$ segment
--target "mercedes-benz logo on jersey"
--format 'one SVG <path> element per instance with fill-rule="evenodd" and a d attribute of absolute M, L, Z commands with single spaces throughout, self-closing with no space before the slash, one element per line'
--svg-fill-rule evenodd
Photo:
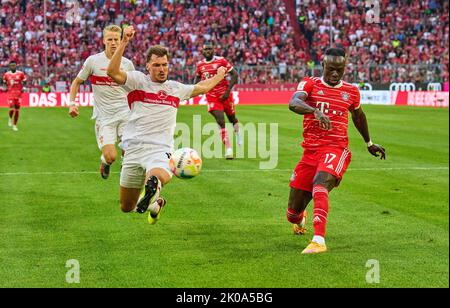
<path fill-rule="evenodd" d="M 304 89 L 305 84 L 306 86 L 306 81 L 301 81 L 303 82 L 300 82 L 297 89 L 299 91 L 303 91 Z"/>
<path fill-rule="evenodd" d="M 162 90 L 158 92 L 157 95 L 159 99 L 164 100 L 168 97 L 168 94 L 164 91 Z"/>

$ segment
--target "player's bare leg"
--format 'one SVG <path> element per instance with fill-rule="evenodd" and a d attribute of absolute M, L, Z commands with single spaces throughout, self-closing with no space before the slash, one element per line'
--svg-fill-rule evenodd
<path fill-rule="evenodd" d="M 12 127 L 13 131 L 18 131 L 17 125 L 19 117 L 20 110 L 20 106 L 18 105 L 16 105 L 14 110 L 14 114 L 13 125 Z"/>
<path fill-rule="evenodd" d="M 141 192 L 141 189 L 131 188 L 127 188 L 120 186 L 120 201 L 121 209 L 124 213 L 135 212 L 137 211 L 137 206 Z M 149 222 L 153 225 L 159 219 L 161 212 L 166 203 L 165 199 L 161 197 L 157 197 L 155 203 L 157 204 L 153 206 L 156 209 L 157 206 L 158 208 L 156 212 L 155 218 L 152 222 L 149 216 Z"/>
<path fill-rule="evenodd" d="M 234 130 L 236 137 L 236 142 L 238 146 L 242 146 L 243 142 L 242 137 L 239 126 L 239 122 L 235 115 L 236 114 L 227 114 L 227 117 L 231 124 L 232 122 Z"/>
<path fill-rule="evenodd" d="M 220 128 L 220 131 L 221 137 L 226 149 L 225 158 L 228 159 L 232 159 L 234 158 L 233 154 L 233 150 L 230 144 L 229 137 L 225 127 L 225 124 L 224 111 L 214 110 L 210 112 L 213 116 L 215 119 Z"/>
<path fill-rule="evenodd" d="M 109 177 L 110 171 L 110 166 L 115 162 L 117 155 L 117 151 L 115 145 L 104 145 L 102 149 L 101 163 L 100 168 L 100 172 L 103 179 L 107 179 Z"/>
<path fill-rule="evenodd" d="M 139 194 L 140 196 L 141 189 L 133 188 L 126 188 L 121 186 L 120 189 L 120 200 L 121 210 L 126 213 L 134 211 L 136 209 L 136 205 L 139 199 Z"/>
<path fill-rule="evenodd" d="M 148 208 L 150 204 L 150 201 L 162 203 L 159 199 L 164 199 L 159 197 L 159 193 L 162 186 L 170 181 L 171 177 L 164 169 L 156 168 L 147 172 L 145 182 L 144 192 L 145 192 L 144 196 L 140 199 L 142 188 L 128 188 L 121 186 L 120 189 L 120 200 L 121 210 L 126 213 L 135 211 L 139 213 L 138 207 L 139 203 L 144 202 L 143 199 L 149 199 L 145 209 L 142 213 L 144 213 Z M 153 193 L 149 188 L 153 187 L 152 181 L 156 178 L 156 184 L 157 190 Z M 161 209 L 165 204 L 165 199 L 163 204 L 162 204 Z"/>
<path fill-rule="evenodd" d="M 13 124 L 13 120 L 15 109 L 13 106 L 10 106 L 9 113 L 9 117 L 8 126 L 12 128 Z"/>
<path fill-rule="evenodd" d="M 325 242 L 326 225 L 327 221 L 329 204 L 328 199 L 328 195 L 338 183 L 338 181 L 336 177 L 326 172 L 318 172 L 314 178 L 313 185 L 314 214 L 313 216 L 314 236 L 310 244 L 303 250 L 302 254 L 311 254 L 324 252 L 327 250 Z"/>
<path fill-rule="evenodd" d="M 312 199 L 312 193 L 307 191 L 291 188 L 288 204 L 287 216 L 287 220 L 293 224 L 293 230 L 295 235 L 304 235 L 306 232 L 306 225 L 307 215 L 306 208 L 309 203 Z"/>

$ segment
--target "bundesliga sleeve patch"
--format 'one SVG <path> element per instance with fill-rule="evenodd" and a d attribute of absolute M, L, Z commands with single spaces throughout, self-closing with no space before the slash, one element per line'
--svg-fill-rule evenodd
<path fill-rule="evenodd" d="M 299 83 L 297 90 L 300 91 L 304 91 L 304 86 L 306 85 L 306 81 L 303 81 Z"/>

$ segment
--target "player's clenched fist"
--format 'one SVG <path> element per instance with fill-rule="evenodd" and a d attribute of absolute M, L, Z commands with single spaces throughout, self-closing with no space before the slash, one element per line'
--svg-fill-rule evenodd
<path fill-rule="evenodd" d="M 381 161 L 382 160 L 386 159 L 386 153 L 385 147 L 384 149 L 381 145 L 375 144 L 373 144 L 368 147 L 368 150 L 373 156 L 378 157 L 380 156 Z"/>
<path fill-rule="evenodd" d="M 77 117 L 79 114 L 78 107 L 76 106 L 70 106 L 69 109 L 69 113 L 72 118 Z"/>
<path fill-rule="evenodd" d="M 315 109 L 314 114 L 315 118 L 319 121 L 319 127 L 322 129 L 326 130 L 330 130 L 332 127 L 330 119 L 322 113 L 319 109 Z"/>
<path fill-rule="evenodd" d="M 133 26 L 126 26 L 123 30 L 123 36 L 122 40 L 123 42 L 128 43 L 134 37 L 135 31 Z"/>
<path fill-rule="evenodd" d="M 217 71 L 217 75 L 221 76 L 223 78 L 225 77 L 227 73 L 227 69 L 226 68 L 222 66 L 223 67 L 218 68 Z"/>

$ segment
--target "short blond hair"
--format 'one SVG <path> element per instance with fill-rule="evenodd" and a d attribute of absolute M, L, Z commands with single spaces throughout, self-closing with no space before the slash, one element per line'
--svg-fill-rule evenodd
<path fill-rule="evenodd" d="M 105 36 L 106 32 L 117 32 L 121 34 L 122 32 L 122 28 L 120 26 L 116 25 L 109 25 L 103 29 L 103 36 Z"/>

